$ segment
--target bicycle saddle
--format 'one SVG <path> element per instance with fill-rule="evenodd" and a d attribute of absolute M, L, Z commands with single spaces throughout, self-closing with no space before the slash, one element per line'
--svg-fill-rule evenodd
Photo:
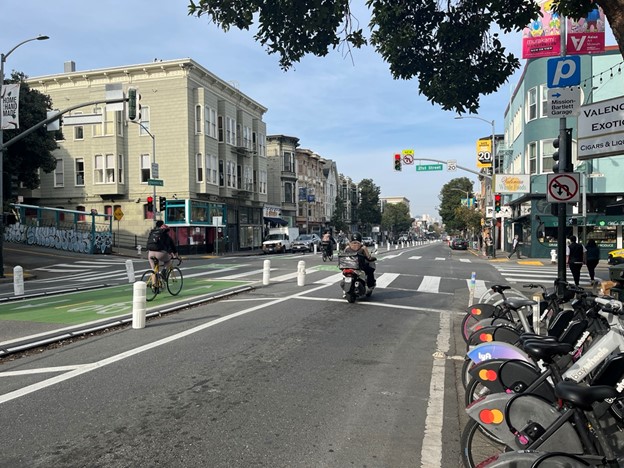
<path fill-rule="evenodd" d="M 511 287 L 507 285 L 493 285 L 489 288 L 492 290 L 497 293 L 501 294 L 502 292 L 506 290 L 511 289 Z"/>
<path fill-rule="evenodd" d="M 601 385 L 593 386 L 587 386 L 571 381 L 563 381 L 556 384 L 555 389 L 555 395 L 563 400 L 567 401 L 585 411 L 591 411 L 593 402 L 603 401 L 604 399 L 616 398 L 620 393 L 613 387 Z"/>
<path fill-rule="evenodd" d="M 536 305 L 537 303 L 536 301 L 529 299 L 521 298 L 517 298 L 509 298 L 504 301 L 504 304 L 508 306 L 511 309 L 515 311 L 523 307 Z"/>
<path fill-rule="evenodd" d="M 552 361 L 552 358 L 559 355 L 563 355 L 567 354 L 573 350 L 573 346 L 568 343 L 562 343 L 550 340 L 541 340 L 528 340 L 524 342 L 522 347 L 528 355 L 537 360 L 541 359 L 547 362 Z"/>

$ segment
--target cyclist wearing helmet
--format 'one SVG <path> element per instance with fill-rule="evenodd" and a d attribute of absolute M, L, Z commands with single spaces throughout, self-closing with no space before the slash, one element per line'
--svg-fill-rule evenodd
<path fill-rule="evenodd" d="M 362 235 L 358 232 L 353 233 L 350 241 L 344 251 L 347 254 L 356 254 L 360 255 L 364 258 L 363 269 L 366 274 L 367 280 L 367 288 L 373 288 L 376 283 L 374 276 L 375 268 L 371 267 L 370 262 L 376 261 L 376 258 L 371 256 L 366 246 L 362 242 Z"/>

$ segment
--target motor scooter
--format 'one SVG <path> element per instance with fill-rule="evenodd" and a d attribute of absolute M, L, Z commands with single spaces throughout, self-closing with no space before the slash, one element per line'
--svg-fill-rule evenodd
<path fill-rule="evenodd" d="M 343 295 L 349 303 L 354 303 L 359 298 L 366 297 L 370 297 L 374 288 L 367 288 L 366 283 L 366 274 L 363 268 L 363 264 L 366 260 L 362 255 L 356 254 L 349 254 L 341 253 L 338 257 L 338 265 L 342 272 L 343 276 L 340 285 L 343 291 Z M 373 261 L 368 263 L 374 270 L 375 262 Z"/>

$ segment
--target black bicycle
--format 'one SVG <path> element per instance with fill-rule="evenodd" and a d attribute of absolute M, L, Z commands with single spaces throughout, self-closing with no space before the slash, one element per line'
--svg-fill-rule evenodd
<path fill-rule="evenodd" d="M 165 270 L 161 271 L 159 262 L 157 257 L 150 257 L 154 264 L 154 269 L 149 269 L 143 274 L 141 280 L 146 283 L 146 300 L 151 301 L 163 290 L 166 288 L 172 296 L 176 296 L 181 292 L 183 285 L 183 276 L 179 266 L 182 262 L 181 257 L 176 257 L 177 265 L 174 266 L 172 261 Z"/>

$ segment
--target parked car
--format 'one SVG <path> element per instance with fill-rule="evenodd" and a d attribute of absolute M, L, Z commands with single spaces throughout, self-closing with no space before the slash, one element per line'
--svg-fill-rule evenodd
<path fill-rule="evenodd" d="M 624 249 L 619 249 L 611 251 L 608 254 L 608 258 L 607 263 L 610 265 L 617 265 L 623 263 L 624 263 Z"/>
<path fill-rule="evenodd" d="M 293 252 L 310 252 L 314 250 L 314 245 L 318 246 L 316 247 L 319 252 L 321 239 L 317 234 L 301 234 L 294 241 L 291 246 Z"/>
<path fill-rule="evenodd" d="M 366 246 L 372 246 L 374 245 L 374 241 L 372 237 L 363 237 L 362 239 L 362 243 Z"/>
<path fill-rule="evenodd" d="M 454 250 L 467 250 L 468 248 L 468 241 L 462 238 L 455 238 L 451 241 L 450 246 L 450 248 Z"/>

